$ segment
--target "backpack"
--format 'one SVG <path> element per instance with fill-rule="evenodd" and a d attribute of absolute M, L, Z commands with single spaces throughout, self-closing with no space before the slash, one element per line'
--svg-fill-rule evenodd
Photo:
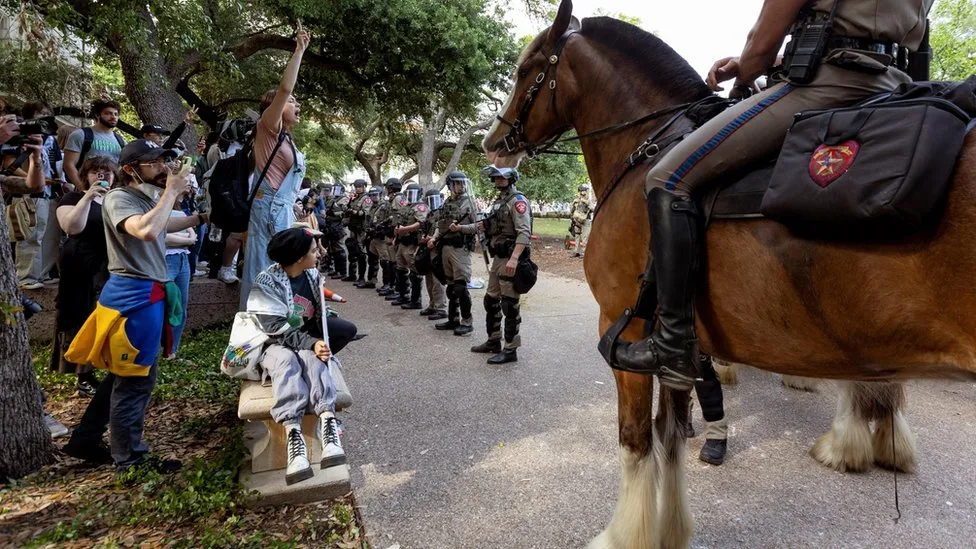
<path fill-rule="evenodd" d="M 209 191 L 211 209 L 211 220 L 218 227 L 227 232 L 244 232 L 248 229 L 251 207 L 257 191 L 282 143 L 287 139 L 294 150 L 294 146 L 286 133 L 282 131 L 267 163 L 251 190 L 250 177 L 253 167 L 253 136 L 232 156 L 221 159 L 213 165 L 205 175 L 203 185 Z"/>
<path fill-rule="evenodd" d="M 94 140 L 94 133 L 92 127 L 82 128 L 84 136 L 83 143 L 76 166 L 80 171 L 80 169 L 90 150 Z M 112 134 L 116 139 L 121 149 L 124 148 L 126 144 L 122 137 L 113 131 Z"/>

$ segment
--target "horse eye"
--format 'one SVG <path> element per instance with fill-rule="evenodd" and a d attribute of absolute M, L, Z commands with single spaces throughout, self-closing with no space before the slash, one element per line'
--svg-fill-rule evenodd
<path fill-rule="evenodd" d="M 520 79 L 525 77 L 528 73 L 528 69 L 527 67 L 523 67 L 518 69 L 518 76 Z"/>

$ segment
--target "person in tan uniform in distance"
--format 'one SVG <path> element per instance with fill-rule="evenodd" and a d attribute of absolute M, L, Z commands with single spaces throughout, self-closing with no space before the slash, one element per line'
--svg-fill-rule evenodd
<path fill-rule="evenodd" d="M 428 209 L 428 216 L 421 226 L 420 248 L 426 247 L 429 251 L 432 265 L 438 264 L 441 260 L 440 251 L 431 245 L 434 241 L 434 235 L 442 212 L 443 198 L 438 189 L 429 189 L 424 194 L 424 200 Z M 447 318 L 446 308 L 448 303 L 445 286 L 435 275 L 432 269 L 423 276 L 429 300 L 427 307 L 419 312 L 420 316 L 425 316 L 429 320 L 439 320 Z"/>
<path fill-rule="evenodd" d="M 452 224 L 468 225 L 477 222 L 474 203 L 469 193 L 470 181 L 464 172 L 457 171 L 448 175 L 447 184 L 450 195 L 448 199 L 440 209 L 433 241 L 428 244 L 431 248 L 435 245 L 440 248 L 447 285 L 448 310 L 447 321 L 434 326 L 439 330 L 452 330 L 455 336 L 463 336 L 472 333 L 472 300 L 468 287 L 472 274 L 472 264 L 473 236 L 449 230 Z"/>
<path fill-rule="evenodd" d="M 653 334 L 637 342 L 618 344 L 612 359 L 624 368 L 658 375 L 663 383 L 681 390 L 690 390 L 701 376 L 693 306 L 695 282 L 699 277 L 703 219 L 695 202 L 720 174 L 735 171 L 777 153 L 797 111 L 832 108 L 849 105 L 912 80 L 900 64 L 899 50 L 918 51 L 926 29 L 926 16 L 934 0 L 783 0 L 766 0 L 740 56 L 723 58 L 714 64 L 707 77 L 707 85 L 718 92 L 720 82 L 735 79 L 729 97 L 743 99 L 687 136 L 650 169 L 646 177 L 647 206 L 652 234 L 650 245 L 658 292 L 658 321 Z M 810 43 L 796 39 L 802 34 L 810 35 L 820 22 L 833 19 L 824 51 L 812 54 L 821 64 L 803 70 L 796 44 Z M 785 51 L 783 76 L 773 77 L 774 85 L 756 94 L 756 79 L 775 65 L 778 51 L 789 33 L 793 38 Z"/>
<path fill-rule="evenodd" d="M 385 245 L 382 236 L 375 234 L 373 218 L 380 206 L 382 192 L 382 188 L 374 185 L 367 193 L 370 204 L 364 219 L 364 244 L 367 260 L 367 269 L 365 280 L 357 283 L 356 287 L 360 289 L 375 289 L 377 276 L 381 259 L 379 251 L 380 247 Z"/>
<path fill-rule="evenodd" d="M 519 178 L 519 172 L 513 168 L 500 168 L 490 165 L 483 170 L 483 174 L 492 180 L 499 192 L 485 219 L 476 223 L 464 225 L 453 224 L 448 228 L 452 232 L 474 234 L 478 231 L 484 231 L 489 243 L 489 251 L 494 258 L 491 264 L 485 298 L 487 341 L 483 344 L 472 347 L 471 351 L 477 353 L 495 353 L 487 362 L 492 365 L 518 361 L 517 350 L 521 342 L 519 332 L 521 320 L 520 311 L 520 295 L 515 291 L 512 280 L 522 253 L 529 249 L 531 242 L 531 207 L 525 196 L 517 191 L 515 186 Z M 502 342 L 502 317 L 504 313 L 504 346 Z"/>
<path fill-rule="evenodd" d="M 427 205 L 422 199 L 422 189 L 419 184 L 411 182 L 406 187 L 404 193 L 406 204 L 401 203 L 401 208 L 397 211 L 394 232 L 397 240 L 396 253 L 396 263 L 398 275 L 398 283 L 397 292 L 400 296 L 398 300 L 394 300 L 391 305 L 398 306 L 406 310 L 417 310 L 422 309 L 421 298 L 422 277 L 417 273 L 415 262 L 419 240 L 421 224 L 425 221 L 428 213 Z"/>

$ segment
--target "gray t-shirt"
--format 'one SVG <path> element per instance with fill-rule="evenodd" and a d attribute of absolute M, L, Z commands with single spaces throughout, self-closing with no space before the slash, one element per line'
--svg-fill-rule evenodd
<path fill-rule="evenodd" d="M 137 189 L 123 187 L 111 191 L 105 195 L 102 207 L 108 253 L 108 264 L 110 273 L 161 282 L 169 281 L 168 271 L 165 259 L 165 230 L 160 233 L 154 241 L 143 241 L 125 233 L 122 227 L 125 220 L 131 216 L 147 214 L 156 204 L 147 196 Z"/>
<path fill-rule="evenodd" d="M 115 163 L 119 162 L 120 155 L 122 148 L 114 132 L 101 132 L 94 128 L 92 128 L 94 138 L 87 156 L 85 157 L 93 157 L 102 156 L 111 158 Z M 80 128 L 70 134 L 64 148 L 67 151 L 71 151 L 81 153 L 84 142 L 84 130 Z M 126 143 L 123 139 L 121 143 Z"/>

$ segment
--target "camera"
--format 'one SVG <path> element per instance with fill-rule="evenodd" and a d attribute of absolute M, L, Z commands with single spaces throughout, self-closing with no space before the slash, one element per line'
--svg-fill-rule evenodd
<path fill-rule="evenodd" d="M 30 136 L 35 135 L 42 135 L 47 136 L 56 135 L 58 126 L 53 116 L 49 116 L 27 120 L 18 119 L 18 125 L 20 134 L 10 139 L 5 145 L 13 147 L 17 147 L 30 142 Z"/>

